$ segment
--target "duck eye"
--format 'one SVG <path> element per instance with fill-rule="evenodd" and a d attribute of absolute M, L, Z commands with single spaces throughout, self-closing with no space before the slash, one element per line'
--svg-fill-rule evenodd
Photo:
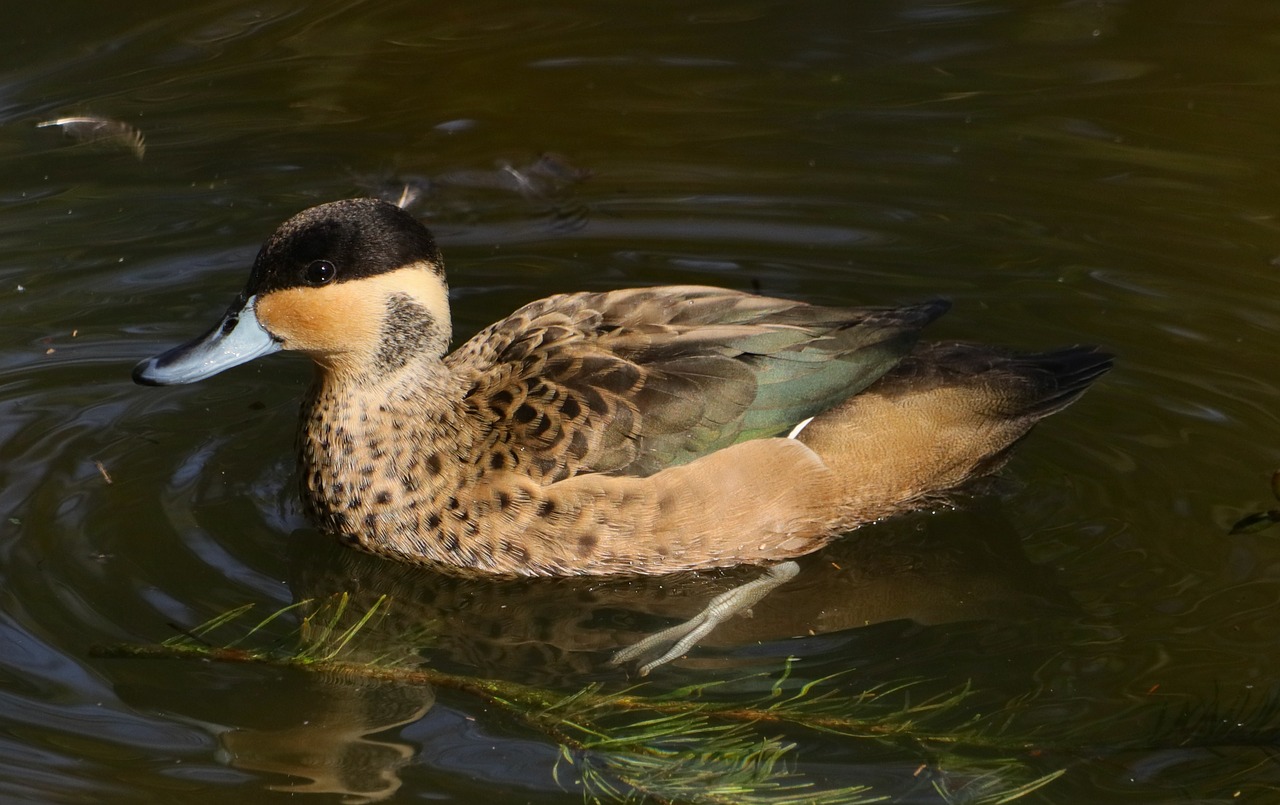
<path fill-rule="evenodd" d="M 306 268 L 304 272 L 304 277 L 307 283 L 313 286 L 318 286 L 326 284 L 335 277 L 337 272 L 336 268 L 332 262 L 325 260 L 317 260 L 310 263 Z"/>

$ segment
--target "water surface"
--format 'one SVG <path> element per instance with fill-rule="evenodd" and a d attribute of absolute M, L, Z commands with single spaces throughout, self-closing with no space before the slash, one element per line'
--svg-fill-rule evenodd
<path fill-rule="evenodd" d="M 9 10 L 0 58 L 0 586 L 0 799 L 43 802 L 282 801 L 292 785 L 320 802 L 393 793 L 400 800 L 580 802 L 572 781 L 552 779 L 557 747 L 459 695 L 411 687 L 346 684 L 273 668 L 91 657 L 93 645 L 154 643 L 245 603 L 266 612 L 310 595 L 391 593 L 401 604 L 390 626 L 427 630 L 413 647 L 431 667 L 574 692 L 589 683 L 626 684 L 603 660 L 622 642 L 698 608 L 726 579 L 676 579 L 640 584 L 474 584 L 405 573 L 333 546 L 299 517 L 290 473 L 296 404 L 311 370 L 301 358 L 280 355 L 189 388 L 143 389 L 128 380 L 133 363 L 209 327 L 239 289 L 258 246 L 280 220 L 315 202 L 408 189 L 446 252 L 458 341 L 524 302 L 558 291 L 705 282 L 830 304 L 887 304 L 945 296 L 956 305 L 932 333 L 1032 349 L 1097 342 L 1118 354 L 1117 368 L 1073 408 L 1045 423 L 1022 446 L 998 490 L 958 510 L 926 513 L 867 528 L 807 560 L 804 575 L 654 678 L 656 690 L 792 668 L 801 681 L 842 670 L 846 692 L 914 678 L 930 693 L 971 684 L 975 711 L 1027 696 L 1029 724 L 1093 726 L 1078 752 L 1049 753 L 1039 770 L 1067 772 L 1034 796 L 1048 802 L 1264 801 L 1280 780 L 1272 758 L 1239 735 L 1180 750 L 1144 717 L 1116 718 L 1138 704 L 1267 727 L 1260 711 L 1276 691 L 1280 527 L 1228 537 L 1239 517 L 1274 506 L 1267 480 L 1280 463 L 1280 238 L 1276 202 L 1280 8 L 1266 2 L 747 2 L 631 5 L 227 2 L 109 5 L 59 0 Z M 795 758 L 824 784 L 863 783 L 906 801 L 941 801 L 908 756 L 829 736 L 804 735 Z M 146 142 L 82 142 L 40 122 L 90 114 L 133 126 Z"/>

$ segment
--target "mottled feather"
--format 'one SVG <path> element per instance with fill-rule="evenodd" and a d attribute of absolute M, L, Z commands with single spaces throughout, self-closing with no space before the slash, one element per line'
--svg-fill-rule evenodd
<path fill-rule="evenodd" d="M 869 385 L 909 351 L 920 328 L 947 309 L 943 301 L 905 308 L 838 309 L 712 288 L 684 287 L 559 295 L 530 304 L 479 333 L 445 361 L 469 379 L 468 402 L 489 431 L 488 446 L 520 445 L 540 479 L 558 480 L 583 472 L 644 475 L 691 460 L 743 440 L 774 435 Z"/>

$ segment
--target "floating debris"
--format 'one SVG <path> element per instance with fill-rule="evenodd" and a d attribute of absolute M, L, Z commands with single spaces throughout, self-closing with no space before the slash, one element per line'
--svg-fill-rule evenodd
<path fill-rule="evenodd" d="M 1238 535 L 1254 533 L 1264 530 L 1280 522 L 1280 509 L 1261 512 L 1256 512 L 1246 516 L 1235 523 L 1229 531 L 1229 535 Z"/>
<path fill-rule="evenodd" d="M 107 485 L 113 484 L 113 480 L 102 461 L 98 460 L 95 460 L 94 464 Z"/>
<path fill-rule="evenodd" d="M 58 127 L 69 137 L 80 143 L 121 147 L 130 150 L 140 161 L 143 157 L 145 152 L 145 142 L 142 133 L 136 128 L 124 122 L 108 118 L 93 116 L 70 116 L 44 121 L 37 124 L 37 128 Z"/>
<path fill-rule="evenodd" d="M 394 203 L 397 206 L 403 209 L 407 208 L 418 200 L 425 192 L 427 185 L 424 185 L 407 181 L 404 185 L 398 198 Z"/>
<path fill-rule="evenodd" d="M 432 179 L 428 176 L 401 174 L 389 178 L 359 176 L 355 177 L 357 183 L 369 193 L 404 209 L 409 209 L 433 194 L 435 190 Z"/>
<path fill-rule="evenodd" d="M 552 153 L 543 153 L 531 162 L 519 165 L 503 160 L 497 161 L 491 170 L 465 169 L 450 170 L 433 176 L 401 174 L 387 178 L 356 177 L 356 182 L 378 197 L 407 209 L 429 198 L 440 196 L 448 191 L 469 190 L 500 191 L 519 195 L 529 200 L 538 200 L 550 197 L 567 187 L 581 182 L 592 176 L 592 170 L 577 168 L 562 156 Z"/>
<path fill-rule="evenodd" d="M 579 168 L 571 164 L 563 155 L 552 152 L 544 152 L 527 168 L 527 172 L 564 184 L 575 184 L 590 178 L 593 174 L 592 169 Z"/>
<path fill-rule="evenodd" d="M 1229 535 L 1236 535 L 1254 533 L 1264 530 L 1275 524 L 1280 522 L 1280 509 L 1270 509 L 1272 510 L 1255 512 L 1245 516 L 1236 522 L 1229 531 Z M 1271 477 L 1271 491 L 1276 499 L 1280 501 L 1280 470 L 1276 470 Z"/>
<path fill-rule="evenodd" d="M 477 125 L 478 121 L 471 119 L 462 118 L 440 123 L 434 126 L 434 130 L 449 134 L 457 133 L 471 129 Z"/>
<path fill-rule="evenodd" d="M 570 185 L 583 181 L 593 175 L 590 170 L 576 168 L 562 156 L 552 153 L 543 153 L 533 162 L 518 166 L 506 161 L 497 162 L 494 170 L 457 170 L 444 173 L 433 178 L 437 184 L 465 188 L 501 190 L 520 194 L 526 198 L 539 198 Z"/>

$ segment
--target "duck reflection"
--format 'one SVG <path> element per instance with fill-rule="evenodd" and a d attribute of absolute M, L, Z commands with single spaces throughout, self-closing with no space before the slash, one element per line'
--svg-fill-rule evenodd
<path fill-rule="evenodd" d="M 385 616 L 360 632 L 343 657 L 354 662 L 402 656 L 439 670 L 571 690 L 591 681 L 623 681 L 624 672 L 607 664 L 610 653 L 661 627 L 684 620 L 704 607 L 708 599 L 761 572 L 751 567 L 718 573 L 630 579 L 530 579 L 503 583 L 445 575 L 347 550 L 307 528 L 291 535 L 294 597 L 321 600 L 347 593 L 349 626 L 385 596 Z M 1055 587 L 1047 570 L 1032 563 L 1021 550 L 1018 536 L 992 503 L 937 515 L 912 515 L 865 530 L 803 560 L 805 572 L 758 603 L 748 617 L 735 617 L 715 630 L 693 653 L 662 673 L 685 674 L 712 669 L 721 676 L 763 664 L 774 668 L 790 655 L 821 655 L 841 648 L 822 637 L 895 621 L 915 623 L 925 631 L 970 621 L 1023 621 L 1073 613 L 1070 598 Z M 350 803 L 388 799 L 399 789 L 401 770 L 423 751 L 413 742 L 387 737 L 386 733 L 424 718 L 436 702 L 430 688 L 333 678 L 289 672 L 289 695 L 271 700 L 272 721 L 219 732 L 226 759 L 236 769 L 285 775 L 305 782 L 272 786 L 295 793 L 342 793 Z"/>
<path fill-rule="evenodd" d="M 435 702 L 434 690 L 426 686 L 361 684 L 345 678 L 319 676 L 305 680 L 306 703 L 290 708 L 292 717 L 285 726 L 232 729 L 219 734 L 225 760 L 234 767 L 247 771 L 284 775 L 304 781 L 270 786 L 274 789 L 299 794 L 341 794 L 347 803 L 377 802 L 390 798 L 401 788 L 399 770 L 414 758 L 414 745 L 400 740 L 375 738 L 376 734 L 413 723 L 425 716 Z"/>
<path fill-rule="evenodd" d="M 652 632 L 696 615 L 711 598 L 762 572 L 757 568 L 745 567 L 710 573 L 635 578 L 523 579 L 500 582 L 442 574 L 348 550 L 307 528 L 294 533 L 294 597 L 322 599 L 342 591 L 352 596 L 352 617 L 358 617 L 383 596 L 390 598 L 389 620 L 378 629 L 383 636 L 432 633 L 423 655 L 434 667 L 485 676 L 509 677 L 528 684 L 573 684 L 574 680 L 616 679 L 622 672 L 606 665 L 608 654 Z M 735 617 L 712 632 L 681 665 L 730 668 L 745 662 L 739 650 L 747 646 L 754 661 L 774 662 L 798 651 L 791 638 L 819 635 L 903 619 L 927 626 L 964 621 L 1021 617 L 1066 606 L 1066 597 L 1054 592 L 1052 580 L 1021 551 L 1016 531 L 990 506 L 936 516 L 907 516 L 836 543 L 802 561 L 804 572 L 754 606 L 747 617 Z M 958 528 L 967 538 L 955 539 Z"/>

